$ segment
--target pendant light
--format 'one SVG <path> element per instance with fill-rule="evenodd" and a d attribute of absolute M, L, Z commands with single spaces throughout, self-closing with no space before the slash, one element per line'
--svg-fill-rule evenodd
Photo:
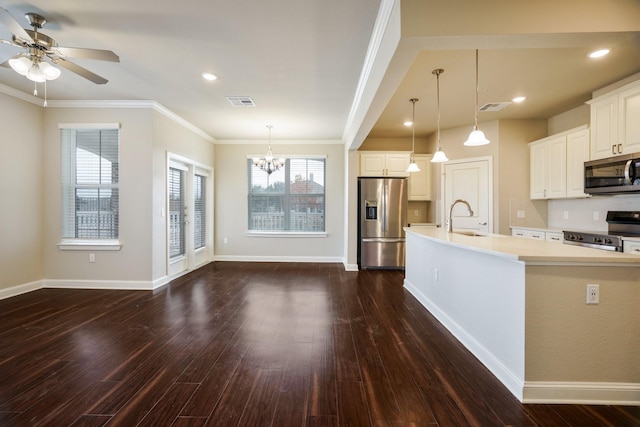
<path fill-rule="evenodd" d="M 409 102 L 412 102 L 412 143 L 411 162 L 405 172 L 419 172 L 420 170 L 414 159 L 415 151 L 415 103 L 420 100 L 416 98 L 411 98 Z"/>
<path fill-rule="evenodd" d="M 470 134 L 468 138 L 464 143 L 465 146 L 477 146 L 489 144 L 490 142 L 485 136 L 482 131 L 478 130 L 478 50 L 476 49 L 476 87 L 475 110 L 475 121 L 474 130 Z"/>
<path fill-rule="evenodd" d="M 441 149 L 440 144 L 440 95 L 439 76 L 445 71 L 442 69 L 433 69 L 432 74 L 436 75 L 437 83 L 437 150 L 432 157 L 431 162 L 435 163 L 439 163 L 446 162 L 449 160 L 445 154 Z"/>

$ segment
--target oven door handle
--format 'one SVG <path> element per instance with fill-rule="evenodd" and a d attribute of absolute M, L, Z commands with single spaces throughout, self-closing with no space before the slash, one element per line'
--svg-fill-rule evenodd
<path fill-rule="evenodd" d="M 636 165 L 633 164 L 633 160 L 628 160 L 626 163 L 624 171 L 624 184 L 627 185 L 632 185 L 635 179 L 635 167 L 631 167 Z"/>

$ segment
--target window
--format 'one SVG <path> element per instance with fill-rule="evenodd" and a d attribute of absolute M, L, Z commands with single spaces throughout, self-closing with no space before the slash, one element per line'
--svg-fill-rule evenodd
<path fill-rule="evenodd" d="M 325 232 L 325 158 L 288 158 L 283 168 L 269 175 L 253 165 L 251 159 L 247 160 L 249 179 L 249 195 L 248 205 L 249 209 L 248 228 L 251 231 L 280 232 Z"/>
<path fill-rule="evenodd" d="M 193 217 L 194 227 L 194 249 L 198 249 L 204 247 L 206 244 L 206 176 L 200 175 L 196 173 L 194 176 L 194 186 L 193 190 L 194 198 L 194 213 Z"/>
<path fill-rule="evenodd" d="M 62 146 L 62 235 L 64 240 L 72 239 L 101 241 L 118 239 L 119 235 L 119 129 L 79 129 L 63 128 L 61 132 Z"/>

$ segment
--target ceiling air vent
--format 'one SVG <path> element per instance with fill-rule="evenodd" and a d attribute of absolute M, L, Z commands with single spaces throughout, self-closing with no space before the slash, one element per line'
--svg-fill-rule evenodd
<path fill-rule="evenodd" d="M 492 103 L 487 103 L 479 107 L 478 111 L 483 112 L 487 111 L 494 112 L 500 111 L 512 103 L 510 102 L 494 102 Z"/>
<path fill-rule="evenodd" d="M 229 102 L 231 105 L 239 107 L 255 107 L 255 104 L 251 97 L 247 96 L 227 96 L 226 98 Z"/>

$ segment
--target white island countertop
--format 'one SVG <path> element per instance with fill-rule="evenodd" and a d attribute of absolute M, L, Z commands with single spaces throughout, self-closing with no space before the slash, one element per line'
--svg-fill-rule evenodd
<path fill-rule="evenodd" d="M 473 251 L 488 254 L 529 264 L 556 264 L 560 263 L 624 265 L 640 266 L 640 256 L 628 254 L 559 243 L 520 238 L 504 235 L 491 234 L 473 235 L 465 235 L 470 231 L 458 230 L 450 234 L 442 228 L 412 227 L 404 227 L 405 232 L 444 244 L 460 247 Z"/>

